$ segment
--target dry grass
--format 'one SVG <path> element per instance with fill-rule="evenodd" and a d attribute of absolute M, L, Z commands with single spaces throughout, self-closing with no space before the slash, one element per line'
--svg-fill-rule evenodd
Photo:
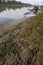
<path fill-rule="evenodd" d="M 6 35 L 5 36 L 3 31 L 3 35 L 0 39 L 1 43 L 0 41 L 0 64 L 4 65 L 8 65 L 6 64 L 11 65 L 43 65 L 43 13 L 41 13 L 36 16 L 32 17 L 26 21 L 22 23 L 21 23 L 15 27 L 13 27 L 9 30 L 8 31 Z"/>

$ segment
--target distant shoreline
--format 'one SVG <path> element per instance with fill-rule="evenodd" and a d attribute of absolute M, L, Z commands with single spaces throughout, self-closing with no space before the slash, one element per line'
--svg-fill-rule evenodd
<path fill-rule="evenodd" d="M 23 3 L 13 2 L 15 3 L 11 2 L 7 2 L 9 3 L 0 3 L 0 7 L 7 7 L 5 6 L 10 7 L 24 7 L 33 6 L 30 4 Z"/>

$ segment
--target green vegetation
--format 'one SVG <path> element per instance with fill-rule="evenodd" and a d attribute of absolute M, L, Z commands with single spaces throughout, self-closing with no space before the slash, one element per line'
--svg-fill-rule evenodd
<path fill-rule="evenodd" d="M 43 6 L 40 6 L 41 10 L 42 13 L 43 11 Z"/>
<path fill-rule="evenodd" d="M 0 2 L 0 9 L 3 8 L 3 9 L 7 7 L 10 8 L 18 8 L 16 7 L 20 8 L 18 7 L 24 7 L 33 6 L 31 4 L 23 3 L 20 1 L 21 2 L 13 1 L 10 1 L 6 2 Z"/>
<path fill-rule="evenodd" d="M 33 10 L 36 15 L 39 9 L 39 7 L 35 5 L 34 6 Z"/>
<path fill-rule="evenodd" d="M 13 2 L 2 2 L 4 3 L 0 2 L 0 12 L 4 10 L 6 10 L 6 8 L 10 9 L 14 8 L 13 9 L 24 7 L 28 7 L 31 6 L 29 7 L 33 6 L 31 4 L 27 4 L 20 2 L 13 1 L 15 2 L 11 1 Z"/>
<path fill-rule="evenodd" d="M 12 28 L 6 31 L 5 30 L 1 36 L 3 37 L 0 37 L 0 65 L 43 65 L 43 13 L 41 13 L 37 15 L 33 17 L 32 17 L 26 21 L 17 25 L 16 27 L 13 26 Z"/>

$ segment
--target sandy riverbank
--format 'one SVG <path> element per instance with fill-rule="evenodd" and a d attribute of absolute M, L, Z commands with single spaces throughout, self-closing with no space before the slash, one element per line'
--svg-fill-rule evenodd
<path fill-rule="evenodd" d="M 26 21 L 28 19 L 26 18 L 22 18 L 24 19 L 19 19 L 8 22 L 4 24 L 0 25 L 0 32 L 5 31 L 3 30 L 8 30 L 12 28 L 12 26 L 15 26 L 22 22 Z"/>

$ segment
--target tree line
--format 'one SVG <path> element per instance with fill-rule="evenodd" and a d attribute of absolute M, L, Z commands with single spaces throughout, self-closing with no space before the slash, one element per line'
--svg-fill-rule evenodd
<path fill-rule="evenodd" d="M 14 0 L 0 0 L 0 2 L 17 2 Z"/>

